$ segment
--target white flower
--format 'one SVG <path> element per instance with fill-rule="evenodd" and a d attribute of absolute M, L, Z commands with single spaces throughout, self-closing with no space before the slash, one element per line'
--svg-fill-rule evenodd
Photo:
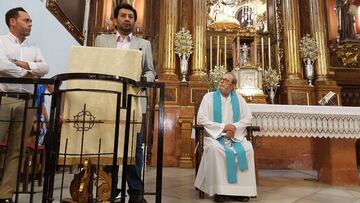
<path fill-rule="evenodd" d="M 186 55 L 188 58 L 192 53 L 193 44 L 192 41 L 192 37 L 189 30 L 185 30 L 185 28 L 182 28 L 180 31 L 175 34 L 175 40 L 174 44 L 175 48 L 175 53 L 179 55 L 180 58 L 182 54 Z"/>
<path fill-rule="evenodd" d="M 313 61 L 317 59 L 319 53 L 319 49 L 318 49 L 316 40 L 309 35 L 310 34 L 307 34 L 301 39 L 300 43 L 300 47 L 301 57 L 304 59 L 308 59 L 306 58 L 313 60 Z"/>
<path fill-rule="evenodd" d="M 267 87 L 277 87 L 279 84 L 280 79 L 280 75 L 276 72 L 277 71 L 271 68 L 268 68 L 270 69 L 264 71 L 264 77 L 263 75 L 264 85 Z"/>
<path fill-rule="evenodd" d="M 209 83 L 209 88 L 213 90 L 214 89 L 216 89 L 221 78 L 227 71 L 227 70 L 224 65 L 219 65 L 221 66 L 215 66 L 209 73 L 208 81 Z"/>

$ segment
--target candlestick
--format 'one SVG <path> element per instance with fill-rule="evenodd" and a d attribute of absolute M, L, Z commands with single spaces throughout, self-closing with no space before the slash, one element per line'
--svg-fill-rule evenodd
<path fill-rule="evenodd" d="M 269 64 L 269 68 L 273 68 L 271 66 L 271 40 L 269 35 L 268 40 L 268 56 Z"/>

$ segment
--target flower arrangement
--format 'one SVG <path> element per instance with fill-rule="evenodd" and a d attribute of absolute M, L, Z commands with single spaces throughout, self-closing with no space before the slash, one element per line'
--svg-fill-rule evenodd
<path fill-rule="evenodd" d="M 300 44 L 300 49 L 301 55 L 304 60 L 307 59 L 309 59 L 313 61 L 317 59 L 319 53 L 319 49 L 318 49 L 316 40 L 308 34 L 307 34 L 301 39 Z"/>
<path fill-rule="evenodd" d="M 264 13 L 257 15 L 256 20 L 258 23 L 264 23 L 266 19 L 266 14 L 264 11 Z"/>
<path fill-rule="evenodd" d="M 264 73 L 263 78 L 265 87 L 269 88 L 273 87 L 274 88 L 279 86 L 280 79 L 280 75 L 276 72 L 277 71 L 271 68 L 268 68 L 270 69 L 264 71 Z"/>
<path fill-rule="evenodd" d="M 227 70 L 224 65 L 219 65 L 221 66 L 215 66 L 209 73 L 208 80 L 209 84 L 209 88 L 212 90 L 216 89 L 221 78 L 227 71 Z"/>
<path fill-rule="evenodd" d="M 192 53 L 193 45 L 192 41 L 192 37 L 189 30 L 185 30 L 185 28 L 182 28 L 180 31 L 175 34 L 175 40 L 174 44 L 175 48 L 175 53 L 179 55 L 180 58 L 183 54 L 184 55 L 187 57 L 189 57 Z"/>

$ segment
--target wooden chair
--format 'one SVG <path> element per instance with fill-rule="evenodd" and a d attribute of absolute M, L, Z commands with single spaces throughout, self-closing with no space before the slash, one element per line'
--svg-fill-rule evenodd
<path fill-rule="evenodd" d="M 24 192 L 28 192 L 28 188 L 29 180 L 33 181 L 37 180 L 38 182 L 38 186 L 42 186 L 42 181 L 45 165 L 45 146 L 43 145 L 39 145 L 38 144 L 36 153 L 35 154 L 35 141 L 34 137 L 31 137 L 26 144 L 25 153 L 25 158 L 23 164 L 23 169 L 22 174 L 21 181 L 23 185 L 22 190 Z M 34 172 L 34 179 L 32 180 L 32 168 L 35 167 Z M 34 157 L 35 163 L 31 162 L 33 161 L 33 156 L 37 155 Z"/>
<path fill-rule="evenodd" d="M 201 102 L 195 102 L 195 124 L 193 127 L 195 130 L 195 141 L 197 145 L 196 151 L 195 154 L 195 177 L 197 174 L 198 170 L 203 152 L 204 142 L 204 126 L 202 125 L 198 125 L 197 122 L 197 114 L 200 103 Z M 251 142 L 254 148 L 255 148 L 256 145 L 256 141 L 254 135 L 253 137 L 253 132 L 257 131 L 261 131 L 259 126 L 249 126 L 245 129 L 247 129 L 247 134 L 246 136 L 247 140 Z M 255 149 L 254 150 L 255 169 L 256 175 L 256 182 L 258 182 L 258 171 L 256 165 Z M 204 198 L 204 194 L 205 193 L 200 190 L 199 191 L 199 197 L 200 199 Z"/>
<path fill-rule="evenodd" d="M 32 167 L 36 167 L 35 170 L 34 177 L 34 181 L 37 180 L 38 182 L 38 186 L 42 186 L 43 171 L 44 173 L 45 163 L 45 149 L 44 145 L 39 145 L 37 149 L 37 156 L 35 159 L 35 163 L 32 163 L 32 157 L 34 156 L 35 152 L 35 147 L 34 143 L 35 139 L 32 137 L 30 137 L 27 142 L 25 148 L 25 158 L 23 161 L 22 170 L 20 178 L 20 182 L 22 183 L 22 192 L 28 192 L 28 186 L 31 175 Z M 5 159 L 7 151 L 7 139 L 3 139 L 0 143 L 0 178 L 2 178 L 5 164 L 6 164 Z"/>

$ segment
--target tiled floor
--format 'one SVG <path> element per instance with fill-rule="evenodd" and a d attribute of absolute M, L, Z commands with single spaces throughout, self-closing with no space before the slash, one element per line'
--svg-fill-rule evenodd
<path fill-rule="evenodd" d="M 260 175 L 258 187 L 258 194 L 257 198 L 251 199 L 250 202 L 275 203 L 316 203 L 320 202 L 327 203 L 360 203 L 360 186 L 346 187 L 337 187 L 319 183 L 315 179 L 317 173 L 310 171 L 280 170 L 260 170 Z M 193 187 L 194 177 L 194 169 L 167 168 L 163 168 L 163 179 L 162 202 L 167 203 L 200 203 L 213 202 L 213 198 L 207 196 L 203 199 L 198 199 L 198 194 Z M 155 169 L 148 167 L 146 181 L 146 192 L 153 192 L 155 187 Z M 55 202 L 59 202 L 60 196 L 60 190 L 61 176 L 57 174 L 55 188 Z M 68 173 L 65 177 L 65 186 L 68 186 L 73 175 Z M 20 195 L 20 202 L 29 202 L 28 195 Z M 37 193 L 34 199 L 34 203 L 41 202 L 41 193 Z M 155 201 L 155 196 L 145 196 L 149 203 Z M 63 191 L 63 197 L 69 197 L 68 188 Z"/>

